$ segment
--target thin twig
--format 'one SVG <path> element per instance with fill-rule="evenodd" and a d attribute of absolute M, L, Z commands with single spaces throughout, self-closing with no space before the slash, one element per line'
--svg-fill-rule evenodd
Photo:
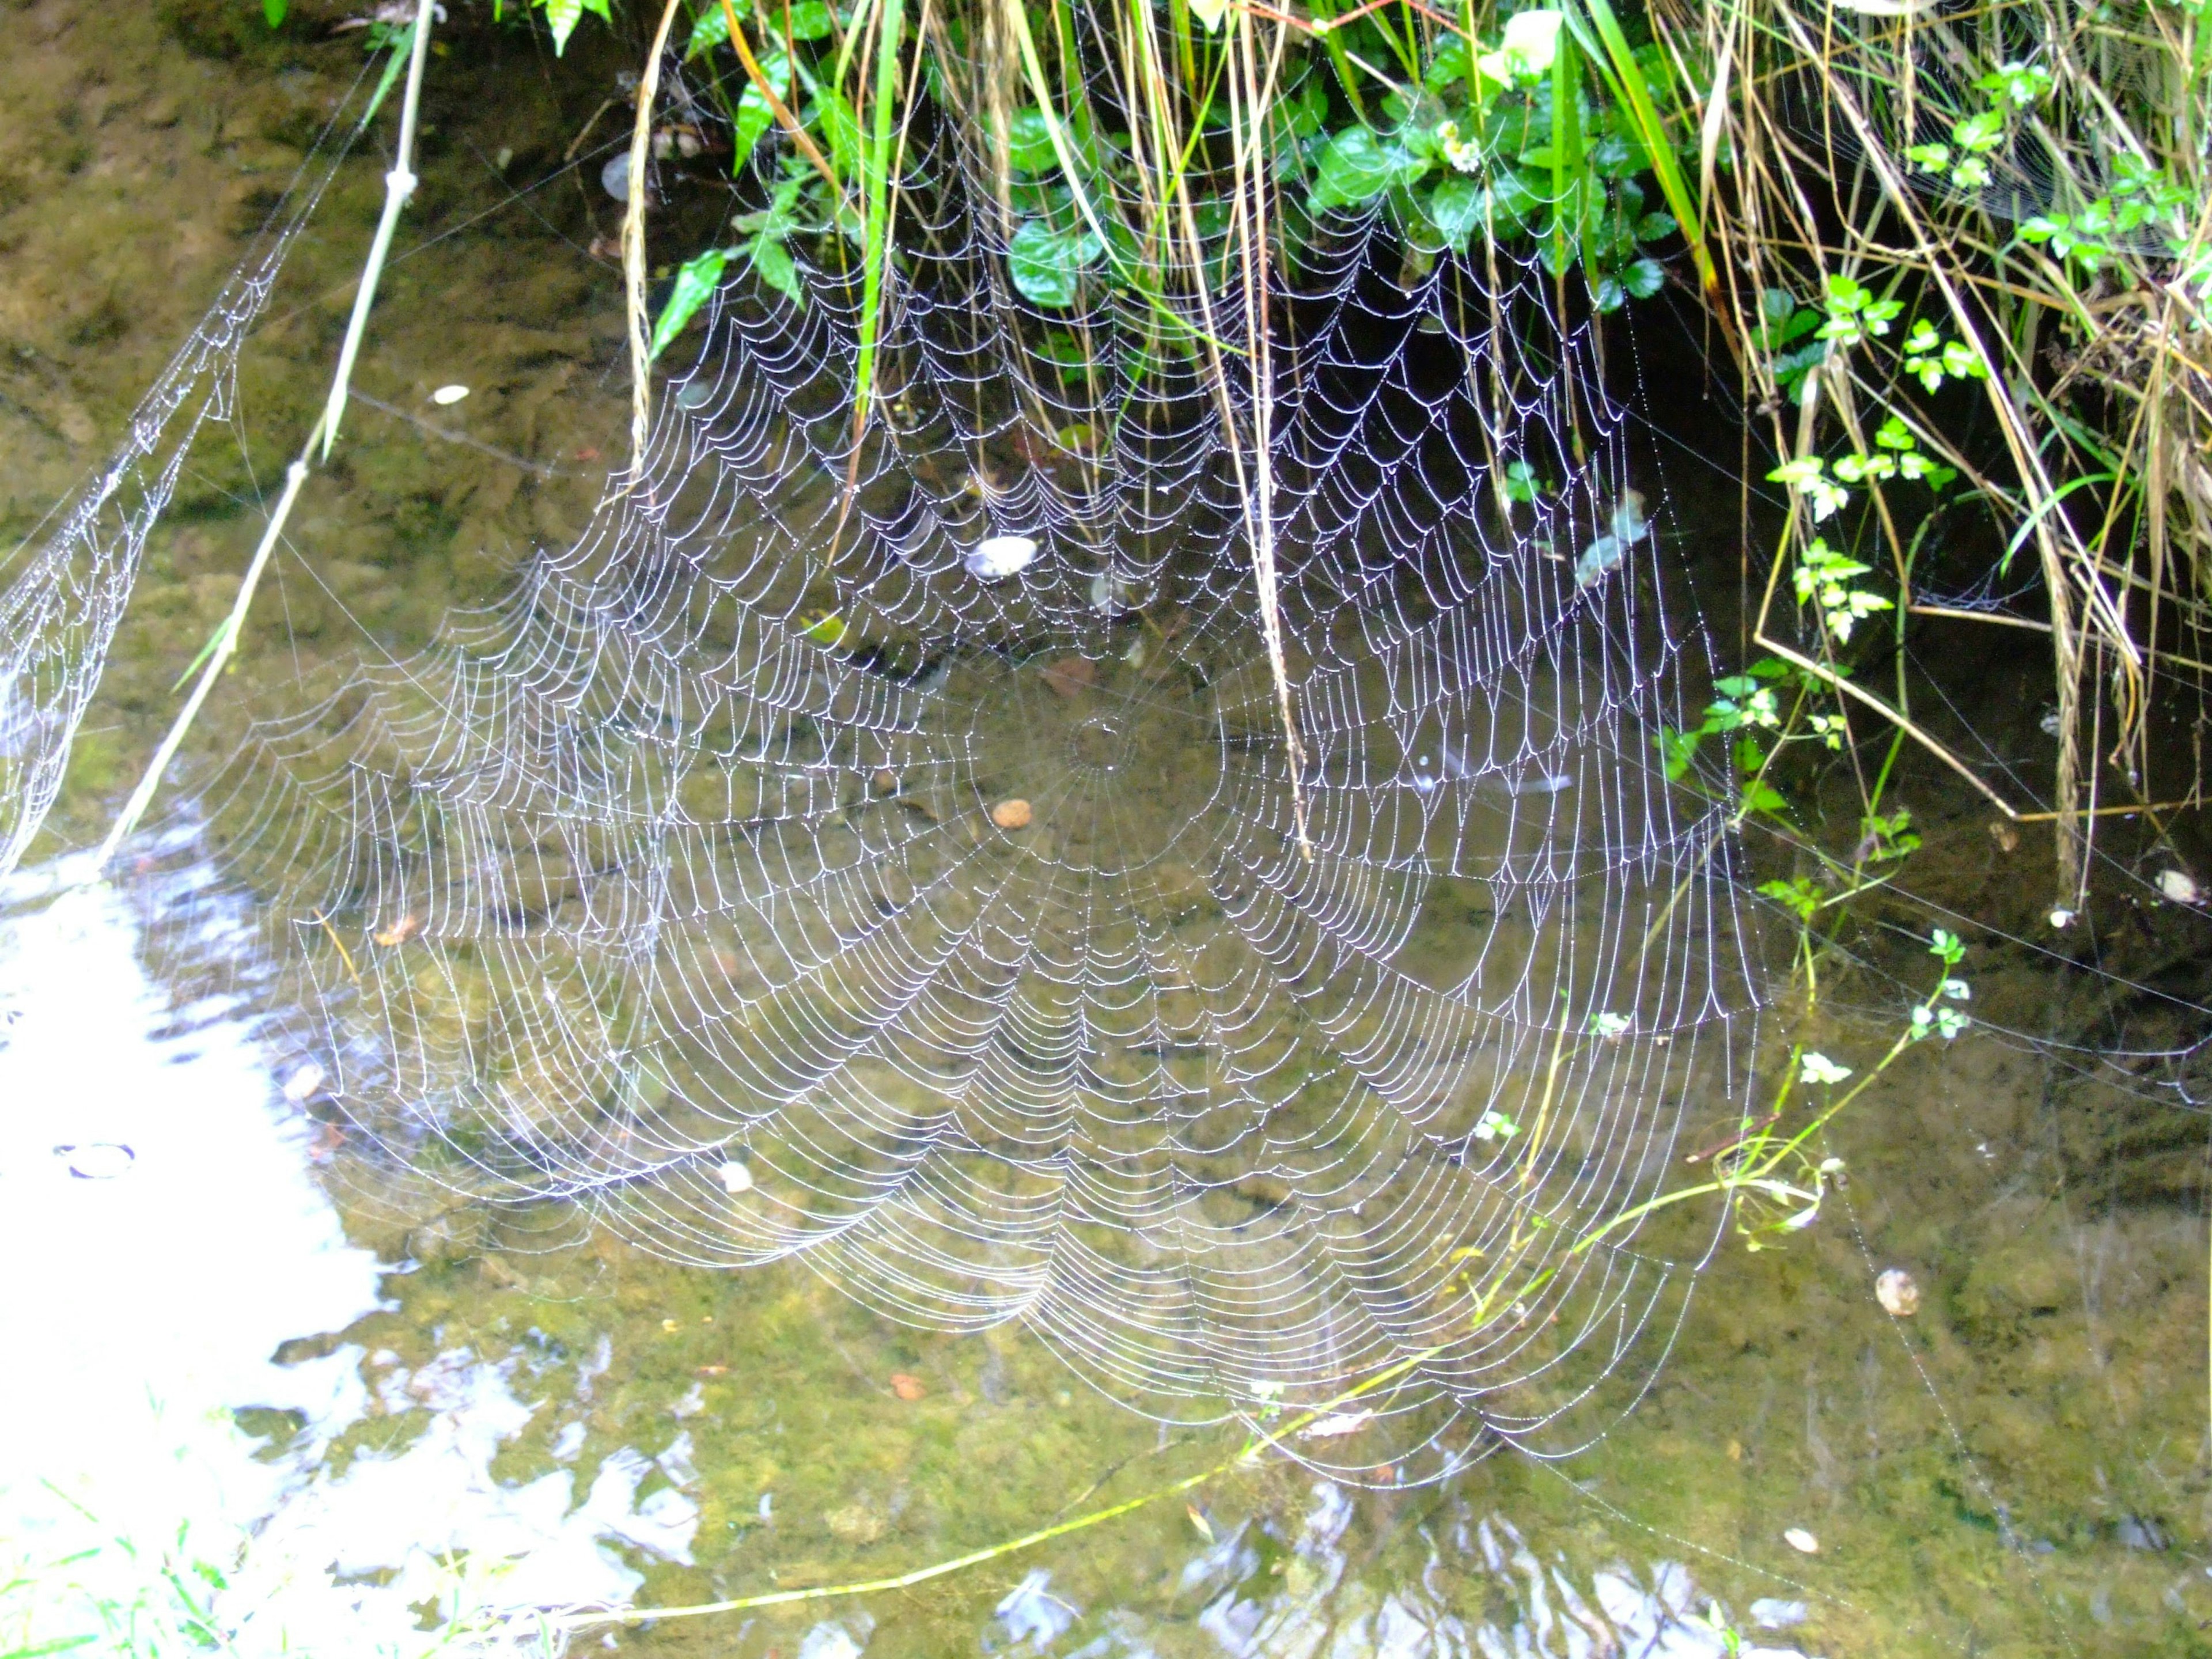
<path fill-rule="evenodd" d="M 326 460 L 347 397 L 351 373 L 399 214 L 418 182 L 411 167 L 423 73 L 435 0 L 419 0 L 393 167 L 387 173 L 385 206 L 367 260 L 329 396 L 298 455 L 287 469 L 285 486 L 264 531 L 230 611 L 217 630 L 198 682 L 98 851 L 92 867 L 94 875 L 104 871 L 124 840 L 137 827 L 216 679 L 234 656 L 258 585 L 281 538 L 318 452 Z"/>
<path fill-rule="evenodd" d="M 624 263 L 626 312 L 633 375 L 631 473 L 634 479 L 642 476 L 650 419 L 650 361 L 646 329 L 645 191 L 650 157 L 653 118 L 662 58 L 681 0 L 667 0 L 639 82 L 635 116 L 629 153 L 626 209 L 621 239 Z"/>

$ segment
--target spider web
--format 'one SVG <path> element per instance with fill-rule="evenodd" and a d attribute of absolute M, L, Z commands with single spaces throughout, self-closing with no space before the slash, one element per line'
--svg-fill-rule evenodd
<path fill-rule="evenodd" d="M 1267 295 L 1272 376 L 1158 349 L 1165 306 L 1188 337 L 1244 338 L 1246 292 L 1036 312 L 1008 286 L 996 216 L 920 181 L 975 176 L 952 140 L 914 164 L 915 229 L 883 319 L 873 420 L 854 434 L 857 308 L 843 276 L 800 262 L 807 305 L 719 303 L 694 364 L 660 388 L 651 445 L 573 545 L 541 550 L 498 608 L 455 617 L 434 646 L 267 697 L 243 746 L 204 768 L 183 821 L 257 900 L 274 965 L 259 986 L 374 1166 L 405 1168 L 496 1204 L 562 1200 L 676 1261 L 731 1268 L 797 1253 L 872 1308 L 936 1329 L 1023 1320 L 1092 1382 L 1140 1409 L 1185 1419 L 1326 1401 L 1382 1372 L 1394 1381 L 1292 1448 L 1319 1464 L 1427 1479 L 1500 1442 L 1571 1449 L 1656 1364 L 1693 1269 L 1634 1249 L 1631 1227 L 1576 1250 L 1577 1237 L 1661 1191 L 1685 1103 L 1740 1094 L 1733 1014 L 1748 1006 L 1723 815 L 1667 783 L 1656 743 L 1690 624 L 1669 615 L 1586 329 L 1561 327 L 1534 268 L 1406 264 L 1372 222 L 1326 223 Z M 1272 538 L 1297 739 L 1286 738 L 1254 593 L 1254 537 Z M 1034 561 L 1000 579 L 973 568 L 983 542 L 1031 539 Z M 1515 504 L 1495 484 L 1515 462 L 1543 488 Z"/>

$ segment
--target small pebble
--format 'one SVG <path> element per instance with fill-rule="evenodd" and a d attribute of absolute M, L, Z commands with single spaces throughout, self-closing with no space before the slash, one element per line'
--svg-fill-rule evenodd
<path fill-rule="evenodd" d="M 1878 1302 L 1887 1313 L 1897 1317 L 1910 1317 L 1917 1313 L 1921 1300 L 1918 1287 L 1910 1273 L 1900 1268 L 1890 1268 L 1881 1273 L 1875 1281 L 1875 1292 Z"/>
<path fill-rule="evenodd" d="M 1018 534 L 993 537 L 981 543 L 967 553 L 963 562 L 970 574 L 984 581 L 998 580 L 1014 574 L 1027 568 L 1036 556 L 1039 544 L 1030 537 Z"/>
<path fill-rule="evenodd" d="M 1820 1546 L 1816 1536 L 1807 1529 L 1794 1527 L 1785 1530 L 1783 1536 L 1785 1542 L 1800 1553 L 1810 1555 L 1820 1553 Z"/>
<path fill-rule="evenodd" d="M 438 406 L 451 406 L 466 398 L 470 394 L 470 388 L 465 385 L 453 383 L 441 386 L 430 393 L 430 402 Z"/>
<path fill-rule="evenodd" d="M 730 1161 L 720 1165 L 717 1171 L 718 1177 L 728 1194 L 737 1194 L 750 1190 L 754 1185 L 754 1179 L 748 1166 L 740 1162 Z"/>
<path fill-rule="evenodd" d="M 1001 802 L 991 808 L 989 816 L 994 824 L 1004 830 L 1016 830 L 1030 825 L 1033 816 L 1031 805 L 1025 799 L 1017 798 Z"/>
<path fill-rule="evenodd" d="M 909 1402 L 916 1401 L 923 1398 L 927 1391 L 925 1384 L 919 1378 L 907 1373 L 893 1373 L 889 1379 L 891 1390 L 900 1400 Z"/>

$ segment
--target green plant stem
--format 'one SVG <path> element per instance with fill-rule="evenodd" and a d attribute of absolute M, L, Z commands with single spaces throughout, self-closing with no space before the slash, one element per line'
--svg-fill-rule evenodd
<path fill-rule="evenodd" d="M 647 337 L 646 305 L 645 192 L 650 162 L 652 126 L 662 58 L 682 0 L 667 0 L 640 78 L 629 161 L 627 198 L 621 240 L 625 276 L 626 320 L 632 372 L 631 471 L 634 477 L 642 476 L 651 413 L 651 356 Z"/>
<path fill-rule="evenodd" d="M 417 182 L 411 164 L 434 0 L 419 0 L 394 164 L 386 175 L 386 200 L 364 268 L 329 395 L 301 451 L 287 469 L 285 483 L 228 614 L 211 641 L 198 682 L 99 849 L 92 872 L 104 872 L 122 842 L 137 827 L 155 797 L 162 775 L 176 755 L 219 676 L 234 658 L 258 585 L 278 544 L 315 459 L 327 460 L 369 313 L 398 217 Z"/>
<path fill-rule="evenodd" d="M 322 419 L 322 460 L 326 462 L 339 430 L 352 370 L 356 360 L 380 277 L 400 215 L 419 181 L 411 167 L 424 67 L 428 54 L 434 0 L 418 0 L 394 164 L 386 176 L 386 196 L 355 301 Z"/>
<path fill-rule="evenodd" d="M 545 1622 L 564 1632 L 600 1625 L 704 1617 L 781 1605 L 899 1589 L 945 1576 L 1081 1531 L 1196 1488 L 1224 1474 L 1268 1447 L 1281 1449 L 1281 1441 L 1333 1412 L 1394 1382 L 1443 1351 L 1439 1346 L 1415 1352 L 1320 1405 L 1304 1410 L 1277 1432 L 1249 1420 L 1251 1435 L 1235 1454 L 1205 1469 L 1139 1496 L 1004 1541 L 902 1574 L 842 1584 L 769 1592 L 714 1602 L 669 1608 L 634 1608 L 568 1615 Z"/>

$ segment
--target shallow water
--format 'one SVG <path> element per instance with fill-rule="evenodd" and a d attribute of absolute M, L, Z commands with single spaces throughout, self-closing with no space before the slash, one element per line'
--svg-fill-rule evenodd
<path fill-rule="evenodd" d="M 27 872 L 0 926 L 0 1228 L 18 1272 L 0 1297 L 10 1343 L 0 1535 L 36 1563 L 119 1535 L 152 1553 L 191 1517 L 187 1556 L 236 1565 L 219 1601 L 245 1651 L 372 1652 L 419 1643 L 422 1603 L 681 1602 L 892 1576 L 1163 1487 L 1234 1455 L 1242 1429 L 1164 1430 L 1099 1396 L 1017 1328 L 950 1338 L 879 1321 L 797 1262 L 726 1274 L 671 1267 L 559 1209 L 457 1212 L 369 1176 L 286 1092 L 299 1060 L 147 937 L 184 913 L 199 870 L 185 848 L 116 897 L 40 890 L 57 866 Z M 1746 1639 L 1809 1652 L 2191 1652 L 2208 1645 L 2205 1230 L 2185 1149 L 2081 1151 L 2082 1119 L 2116 1109 L 2070 1063 L 1991 1030 L 1912 1053 L 1835 1133 L 1852 1183 L 1788 1249 L 1717 1255 L 1652 1390 L 1588 1453 L 1559 1464 L 1503 1454 L 1433 1489 L 1360 1492 L 1271 1457 L 1083 1532 L 900 1592 L 580 1637 L 577 1647 L 791 1656 L 1018 1651 L 1188 1654 L 1719 1652 L 1696 1616 L 1716 1597 Z M 421 640 L 450 605 L 487 599 L 533 543 L 561 544 L 586 516 L 625 419 L 617 289 L 568 178 L 532 192 L 601 93 L 530 69 L 527 92 L 436 107 L 416 252 L 395 265 L 362 386 L 414 420 L 358 410 L 237 670 L 241 693 Z M 33 9 L 0 82 L 9 106 L 4 408 L 9 530 L 20 535 L 98 454 L 220 276 L 353 49 L 216 56 L 190 6 L 154 17 Z M 154 553 L 55 820 L 48 858 L 96 836 L 172 707 L 166 692 L 222 611 L 258 520 L 243 500 L 303 422 L 376 196 L 367 158 L 343 176 L 252 360 L 246 451 L 216 446 Z M 2080 1030 L 2078 984 L 2027 952 L 1969 959 L 1984 1020 L 2046 1036 Z M 1937 878 L 1963 906 L 1991 878 L 1978 820 L 1931 787 L 1919 798 Z M 1824 1016 L 1805 1037 L 1859 1064 L 1885 1043 L 1903 997 L 1869 974 L 1847 983 L 1864 1017 Z M 113 1543 L 64 1576 L 126 1599 L 145 1583 Z M 1467 951 L 1468 921 L 1434 915 L 1419 942 L 1440 966 Z M 1892 1320 L 1872 1286 L 1893 1266 L 1917 1279 L 1919 1311 Z M 58 1598 L 36 1615 L 41 1636 L 93 1628 L 89 1601 Z M 254 918 L 191 901 L 207 953 Z M 209 752 L 228 747 L 240 702 L 217 696 L 206 722 Z M 433 413 L 424 395 L 450 382 L 472 395 Z"/>

